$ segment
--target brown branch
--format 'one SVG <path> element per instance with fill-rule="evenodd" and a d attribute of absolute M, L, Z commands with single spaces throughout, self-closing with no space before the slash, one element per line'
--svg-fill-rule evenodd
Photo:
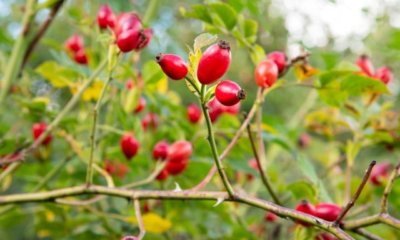
<path fill-rule="evenodd" d="M 263 170 L 259 156 L 258 152 L 255 145 L 255 142 L 252 135 L 251 124 L 247 125 L 247 131 L 251 145 L 253 153 L 257 163 L 258 169 L 259 172 L 263 183 L 264 184 L 275 203 L 279 205 L 283 205 L 282 204 L 274 191 L 272 187 Z"/>
<path fill-rule="evenodd" d="M 399 175 L 400 164 L 398 164 L 395 168 L 390 176 L 387 184 L 385 188 L 383 196 L 381 200 L 380 208 L 380 212 L 383 213 L 387 213 L 388 211 L 388 197 L 392 189 L 395 180 Z"/>
<path fill-rule="evenodd" d="M 236 194 L 234 198 L 231 198 L 227 192 L 213 192 L 173 191 L 136 190 L 130 190 L 117 188 L 92 185 L 88 187 L 85 184 L 80 186 L 71 187 L 38 193 L 27 193 L 6 195 L 0 196 L 0 205 L 15 204 L 38 202 L 55 202 L 59 199 L 73 196 L 90 195 L 104 195 L 129 199 L 153 199 L 186 200 L 206 200 L 219 201 L 221 200 L 242 203 L 269 211 L 283 218 L 288 219 L 299 220 L 308 223 L 333 234 L 340 239 L 349 240 L 354 239 L 341 229 L 341 228 L 334 226 L 329 222 L 313 216 L 296 211 L 292 209 L 286 208 L 261 199 L 243 194 Z"/>
<path fill-rule="evenodd" d="M 137 220 L 139 226 L 140 232 L 137 239 L 142 240 L 146 232 L 145 229 L 142 218 L 140 206 L 139 201 L 136 197 L 134 200 L 134 204 L 135 212 Z"/>
<path fill-rule="evenodd" d="M 31 55 L 36 46 L 45 33 L 48 28 L 54 19 L 59 10 L 65 1 L 66 0 L 60 0 L 54 4 L 52 8 L 44 22 L 41 25 L 35 35 L 30 42 L 25 52 L 20 68 L 20 72 L 22 71 Z"/>
<path fill-rule="evenodd" d="M 384 240 L 378 236 L 375 235 L 371 233 L 364 229 L 360 228 L 353 230 L 353 232 L 365 238 L 365 239 L 372 240 Z"/>
<path fill-rule="evenodd" d="M 337 219 L 335 220 L 334 225 L 337 226 L 338 226 L 349 210 L 352 208 L 359 197 L 364 187 L 368 180 L 372 170 L 376 163 L 376 161 L 372 161 L 369 165 L 368 169 L 365 172 L 362 181 L 353 197 L 350 202 L 348 202 L 344 209 L 343 208 Z"/>

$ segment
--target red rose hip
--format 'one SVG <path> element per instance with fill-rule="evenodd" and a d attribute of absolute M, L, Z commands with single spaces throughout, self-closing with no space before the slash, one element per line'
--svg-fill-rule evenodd
<path fill-rule="evenodd" d="M 276 81 L 278 77 L 278 73 L 279 71 L 277 66 L 274 61 L 273 61 L 269 59 L 263 61 L 256 67 L 255 72 L 256 84 L 261 87 L 271 87 Z"/>
<path fill-rule="evenodd" d="M 388 84 L 393 78 L 393 74 L 390 68 L 386 67 L 380 67 L 376 72 L 375 77 L 381 80 L 384 84 Z"/>
<path fill-rule="evenodd" d="M 142 111 L 143 111 L 144 107 L 145 109 L 146 103 L 146 101 L 142 96 L 139 100 L 138 104 L 134 110 L 134 113 L 138 113 Z"/>
<path fill-rule="evenodd" d="M 75 53 L 74 56 L 74 61 L 79 64 L 85 65 L 88 64 L 88 58 L 86 53 L 84 49 L 81 49 Z"/>
<path fill-rule="evenodd" d="M 286 67 L 286 62 L 287 58 L 285 54 L 283 52 L 277 51 L 275 51 L 268 54 L 267 59 L 269 59 L 271 60 L 277 65 L 278 69 L 278 73 L 280 74 L 285 71 Z"/>
<path fill-rule="evenodd" d="M 142 24 L 140 19 L 136 14 L 130 13 L 122 13 L 116 17 L 114 29 L 114 32 L 117 37 L 122 33 L 131 30 L 135 32 L 139 32 L 142 28 Z"/>
<path fill-rule="evenodd" d="M 169 175 L 169 173 L 167 169 L 163 169 L 157 176 L 156 179 L 159 181 L 163 181 L 167 179 Z"/>
<path fill-rule="evenodd" d="M 201 118 L 201 112 L 200 108 L 196 105 L 194 104 L 190 104 L 187 108 L 187 116 L 188 120 L 192 123 L 198 123 Z"/>
<path fill-rule="evenodd" d="M 231 57 L 230 46 L 228 42 L 221 40 L 218 43 L 211 46 L 205 51 L 200 60 L 197 71 L 197 76 L 199 81 L 203 84 L 210 84 L 215 82 L 225 74 L 229 67 L 231 61 Z"/>
<path fill-rule="evenodd" d="M 220 82 L 217 86 L 215 90 L 215 96 L 220 103 L 226 106 L 231 106 L 237 104 L 240 100 L 245 99 L 246 95 L 245 92 L 238 84 L 234 82 L 229 80 L 225 80 L 225 81 Z"/>
<path fill-rule="evenodd" d="M 370 77 L 374 76 L 374 68 L 372 63 L 367 55 L 362 55 L 357 59 L 356 64 L 363 73 Z"/>
<path fill-rule="evenodd" d="M 144 116 L 141 122 L 142 127 L 144 130 L 151 129 L 156 129 L 158 127 L 159 121 L 158 116 L 154 113 L 148 113 L 148 114 Z"/>
<path fill-rule="evenodd" d="M 382 180 L 388 177 L 390 168 L 390 163 L 386 162 L 381 162 L 383 163 L 379 163 L 372 169 L 370 177 L 370 180 L 373 185 L 378 186 L 382 185 Z"/>
<path fill-rule="evenodd" d="M 167 158 L 168 154 L 169 144 L 164 140 L 159 142 L 153 147 L 153 150 L 152 155 L 154 160 L 165 160 Z"/>
<path fill-rule="evenodd" d="M 186 168 L 188 164 L 188 159 L 184 159 L 184 160 L 176 162 L 174 161 L 168 161 L 165 167 L 169 174 L 173 175 L 177 175 L 183 172 Z"/>
<path fill-rule="evenodd" d="M 121 51 L 125 53 L 133 50 L 139 46 L 141 41 L 142 36 L 140 35 L 144 34 L 140 31 L 134 30 L 126 30 L 117 36 L 117 38 L 116 42 L 118 47 Z"/>
<path fill-rule="evenodd" d="M 153 34 L 153 30 L 149 28 L 147 29 L 143 29 L 142 33 L 141 38 L 138 45 L 135 49 L 136 50 L 140 50 L 146 47 L 151 41 Z"/>
<path fill-rule="evenodd" d="M 35 123 L 32 127 L 32 132 L 33 138 L 35 141 L 38 140 L 41 135 L 45 132 L 47 128 L 47 124 L 43 122 L 39 123 Z M 41 143 L 43 145 L 48 145 L 51 143 L 52 139 L 52 135 L 50 134 L 49 133 Z"/>
<path fill-rule="evenodd" d="M 321 203 L 315 206 L 315 216 L 316 216 L 327 221 L 332 221 L 336 220 L 339 215 L 341 211 L 341 209 L 338 205 L 330 203 Z"/>
<path fill-rule="evenodd" d="M 191 155 L 193 150 L 192 149 L 192 144 L 189 142 L 184 140 L 180 140 L 175 142 L 169 147 L 167 160 L 171 162 L 179 162 L 187 160 Z"/>
<path fill-rule="evenodd" d="M 113 27 L 114 25 L 114 21 L 115 21 L 113 13 L 111 9 L 108 4 L 103 4 L 99 9 L 98 13 L 97 14 L 97 22 L 100 29 L 104 29 L 108 27 Z"/>
<path fill-rule="evenodd" d="M 278 218 L 277 215 L 273 214 L 275 213 L 267 212 L 264 217 L 264 220 L 268 222 L 275 222 L 277 219 Z"/>
<path fill-rule="evenodd" d="M 311 215 L 315 216 L 315 212 L 316 210 L 315 206 L 311 204 L 311 203 L 306 200 L 303 200 L 297 205 L 296 210 L 297 211 L 305 213 Z M 305 222 L 299 221 L 296 222 L 304 226 L 311 226 L 311 224 Z"/>
<path fill-rule="evenodd" d="M 81 36 L 77 34 L 75 34 L 73 35 L 67 39 L 65 43 L 65 47 L 68 51 L 75 52 L 79 51 L 79 50 L 83 49 L 83 44 L 84 46 L 83 40 Z"/>
<path fill-rule="evenodd" d="M 127 133 L 123 135 L 120 141 L 120 145 L 121 149 L 127 160 L 129 160 L 136 155 L 139 149 L 140 145 L 139 143 L 131 133 Z"/>
<path fill-rule="evenodd" d="M 156 56 L 156 60 L 157 62 L 160 66 L 165 74 L 170 78 L 174 80 L 179 80 L 185 78 L 188 72 L 188 66 L 180 56 L 172 54 L 161 54 L 161 53 Z"/>

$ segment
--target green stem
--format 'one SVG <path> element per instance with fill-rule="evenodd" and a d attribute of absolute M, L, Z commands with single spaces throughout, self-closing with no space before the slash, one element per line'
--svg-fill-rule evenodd
<path fill-rule="evenodd" d="M 220 160 L 213 132 L 212 123 L 210 118 L 208 109 L 206 105 L 208 103 L 204 102 L 203 103 L 203 98 L 205 90 L 205 88 L 203 84 L 201 91 L 201 105 L 204 117 L 205 117 L 206 122 L 208 130 L 208 139 L 211 149 L 214 160 L 217 167 L 218 172 L 221 178 L 226 190 L 228 191 L 230 197 L 234 197 L 234 191 L 232 187 L 229 182 L 228 178 L 225 172 L 222 164 Z"/>
<path fill-rule="evenodd" d="M 94 153 L 96 141 L 97 116 L 101 105 L 102 100 L 109 85 L 112 79 L 112 71 L 110 71 L 108 78 L 102 89 L 99 97 L 95 106 L 93 110 L 93 122 L 91 134 L 90 140 L 91 138 L 91 145 L 89 163 L 87 168 L 86 183 L 87 185 L 91 185 L 93 181 L 93 163 Z"/>
<path fill-rule="evenodd" d="M 34 14 L 34 7 L 36 0 L 27 0 L 25 7 L 25 13 L 22 22 L 23 27 L 22 31 L 16 40 L 14 44 L 8 64 L 5 70 L 3 79 L 2 80 L 2 85 L 0 91 L 0 105 L 2 104 L 9 90 L 11 83 L 17 76 L 22 60 L 26 47 L 26 39 L 29 29 L 30 22 Z"/>
<path fill-rule="evenodd" d="M 150 20 L 154 14 L 155 11 L 157 6 L 158 0 L 150 0 L 148 5 L 147 8 L 147 9 L 144 16 L 142 20 L 145 25 L 148 25 Z"/>

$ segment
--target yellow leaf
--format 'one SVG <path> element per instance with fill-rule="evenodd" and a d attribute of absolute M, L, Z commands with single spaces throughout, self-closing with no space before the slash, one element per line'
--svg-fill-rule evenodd
<path fill-rule="evenodd" d="M 303 81 L 317 74 L 318 74 L 319 70 L 315 68 L 308 64 L 296 64 L 294 67 L 294 71 L 295 75 L 299 81 Z"/>
<path fill-rule="evenodd" d="M 46 219 L 48 222 L 53 222 L 55 218 L 55 216 L 53 212 L 49 210 L 48 209 L 45 213 Z"/>
<path fill-rule="evenodd" d="M 96 80 L 93 84 L 84 91 L 82 95 L 82 100 L 85 101 L 97 100 L 99 98 L 102 88 L 104 84 L 102 81 L 98 80 Z M 72 94 L 76 94 L 81 86 L 83 84 L 75 84 L 70 86 L 70 90 Z"/>
<path fill-rule="evenodd" d="M 45 238 L 49 236 L 50 236 L 50 232 L 48 230 L 42 229 L 43 230 L 39 230 L 37 233 L 37 236 L 40 238 Z"/>
<path fill-rule="evenodd" d="M 156 87 L 159 93 L 166 93 L 168 89 L 168 79 L 165 77 L 164 77 L 158 81 L 156 85 Z"/>
<path fill-rule="evenodd" d="M 49 101 L 50 101 L 49 98 L 45 97 L 37 97 L 33 99 L 33 102 L 44 103 L 42 104 L 48 105 Z"/>
<path fill-rule="evenodd" d="M 158 214 L 149 212 L 143 215 L 142 216 L 143 223 L 144 227 L 147 232 L 159 234 L 164 232 L 170 229 L 172 225 L 170 221 L 159 216 Z M 125 219 L 128 223 L 137 224 L 138 224 L 137 219 L 135 216 L 130 216 Z"/>

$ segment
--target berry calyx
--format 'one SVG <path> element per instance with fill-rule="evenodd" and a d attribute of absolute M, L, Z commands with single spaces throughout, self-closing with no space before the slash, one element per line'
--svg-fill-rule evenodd
<path fill-rule="evenodd" d="M 220 82 L 217 86 L 215 90 L 215 96 L 220 103 L 226 106 L 231 106 L 236 104 L 241 100 L 245 99 L 246 95 L 245 91 L 236 83 L 232 81 L 228 80 L 225 80 Z"/>
<path fill-rule="evenodd" d="M 108 27 L 112 28 L 113 27 L 114 27 L 115 22 L 115 18 L 111 9 L 108 4 L 103 4 L 99 9 L 98 13 L 97 14 L 97 22 L 100 29 L 104 29 Z"/>
<path fill-rule="evenodd" d="M 370 178 L 371 183 L 376 186 L 381 186 L 383 182 L 384 179 L 388 177 L 391 164 L 387 162 L 377 163 L 376 166 L 372 169 L 371 173 Z"/>
<path fill-rule="evenodd" d="M 273 60 L 267 59 L 258 64 L 258 65 L 255 70 L 255 73 L 256 83 L 258 86 L 266 88 L 266 87 L 270 87 L 275 83 L 278 78 L 278 75 L 279 71 L 277 66 Z"/>
<path fill-rule="evenodd" d="M 134 110 L 134 113 L 138 113 L 142 111 L 143 111 L 144 107 L 145 109 L 146 104 L 146 100 L 142 97 L 140 97 L 138 104 Z"/>
<path fill-rule="evenodd" d="M 275 51 L 268 54 L 267 59 L 269 59 L 271 60 L 277 65 L 278 69 L 278 73 L 280 74 L 285 71 L 286 67 L 286 63 L 287 59 L 286 55 L 282 52 L 278 51 Z"/>
<path fill-rule="evenodd" d="M 81 49 L 75 53 L 74 56 L 74 61 L 79 64 L 85 65 L 88 64 L 88 58 L 86 53 L 84 49 Z"/>
<path fill-rule="evenodd" d="M 332 221 L 336 220 L 339 215 L 341 211 L 341 209 L 338 205 L 330 203 L 320 203 L 315 206 L 315 216 L 316 216 L 327 221 Z"/>
<path fill-rule="evenodd" d="M 169 174 L 174 175 L 174 176 L 179 174 L 183 172 L 186 168 L 188 164 L 189 160 L 187 159 L 185 159 L 181 161 L 170 161 L 168 160 L 166 165 L 165 168 L 168 172 Z"/>
<path fill-rule="evenodd" d="M 159 142 L 153 147 L 153 150 L 152 155 L 154 160 L 164 160 L 167 158 L 168 154 L 169 144 L 167 143 L 168 142 L 164 140 Z"/>
<path fill-rule="evenodd" d="M 185 78 L 188 72 L 188 66 L 180 56 L 173 54 L 161 54 L 161 53 L 156 56 L 156 60 L 158 64 L 159 64 L 165 74 L 170 78 L 174 80 L 179 80 Z"/>
<path fill-rule="evenodd" d="M 65 44 L 65 48 L 69 51 L 73 53 L 77 52 L 82 49 L 83 49 L 84 44 L 83 40 L 81 36 L 77 34 L 74 34 L 66 40 Z"/>
<path fill-rule="evenodd" d="M 297 206 L 295 210 L 301 212 L 311 215 L 315 216 L 315 212 L 316 210 L 315 206 L 311 204 L 311 203 L 306 200 L 302 200 Z M 297 223 L 307 227 L 310 226 L 311 226 L 311 224 L 301 221 L 297 221 Z"/>
<path fill-rule="evenodd" d="M 231 57 L 230 46 L 228 42 L 221 40 L 218 43 L 211 46 L 205 51 L 200 60 L 198 65 L 197 74 L 198 80 L 203 84 L 210 84 L 216 81 L 224 75 L 228 69 L 231 61 Z"/>
<path fill-rule="evenodd" d="M 47 124 L 43 122 L 39 122 L 41 123 L 35 123 L 32 127 L 32 132 L 33 138 L 35 141 L 45 132 L 47 128 Z M 51 143 L 52 139 L 52 135 L 50 134 L 48 134 L 45 139 L 40 143 L 43 145 L 48 145 Z"/>
<path fill-rule="evenodd" d="M 201 118 L 201 112 L 200 108 L 196 105 L 194 104 L 190 104 L 187 108 L 187 116 L 188 120 L 192 123 L 198 123 Z"/>
<path fill-rule="evenodd" d="M 149 129 L 153 129 L 153 130 L 157 128 L 159 123 L 158 116 L 154 113 L 148 113 L 148 114 L 144 116 L 141 122 L 142 128 L 145 130 Z"/>
<path fill-rule="evenodd" d="M 127 160 L 129 160 L 136 155 L 139 149 L 140 145 L 139 143 L 134 136 L 130 133 L 127 133 L 123 135 L 120 141 L 120 145 L 121 149 Z"/>
<path fill-rule="evenodd" d="M 385 66 L 378 69 L 375 74 L 375 78 L 377 78 L 383 82 L 384 84 L 388 84 L 393 78 L 393 74 L 390 68 Z"/>
<path fill-rule="evenodd" d="M 367 55 L 362 55 L 357 59 L 356 64 L 363 73 L 370 77 L 373 77 L 374 75 L 374 69 L 373 65 L 371 61 Z"/>
<path fill-rule="evenodd" d="M 277 215 L 273 214 L 275 213 L 267 212 L 264 217 L 264 220 L 267 222 L 275 222 L 277 219 L 278 218 Z"/>
<path fill-rule="evenodd" d="M 136 50 L 140 50 L 148 46 L 148 45 L 151 41 L 153 34 L 153 30 L 149 28 L 148 29 L 144 29 L 142 32 L 141 38 L 138 45 L 135 49 Z"/>
<path fill-rule="evenodd" d="M 190 142 L 183 140 L 178 140 L 171 145 L 168 150 L 168 155 L 167 160 L 170 162 L 181 162 L 187 160 L 191 155 L 193 150 L 192 149 L 192 145 Z"/>

